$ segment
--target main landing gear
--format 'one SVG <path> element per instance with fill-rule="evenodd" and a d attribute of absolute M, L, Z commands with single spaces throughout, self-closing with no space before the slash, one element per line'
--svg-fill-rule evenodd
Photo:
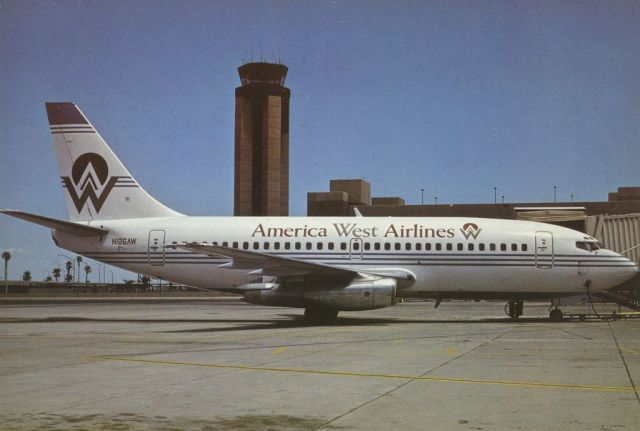
<path fill-rule="evenodd" d="M 331 323 L 335 321 L 338 314 L 338 310 L 336 309 L 325 307 L 309 306 L 305 308 L 304 317 L 305 322 L 310 323 Z"/>
<path fill-rule="evenodd" d="M 514 319 L 518 319 L 523 313 L 523 300 L 510 300 L 505 306 L 505 313 L 510 317 Z"/>
<path fill-rule="evenodd" d="M 549 316 L 549 320 L 553 322 L 559 322 L 563 320 L 563 313 L 559 308 L 555 307 L 555 308 L 550 310 Z"/>

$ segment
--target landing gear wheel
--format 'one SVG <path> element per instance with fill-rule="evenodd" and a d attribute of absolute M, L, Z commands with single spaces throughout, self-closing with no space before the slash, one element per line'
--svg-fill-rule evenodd
<path fill-rule="evenodd" d="M 517 319 L 523 314 L 523 301 L 521 300 L 511 300 L 506 304 L 505 308 L 505 312 L 508 316 L 512 318 Z"/>
<path fill-rule="evenodd" d="M 549 316 L 549 320 L 555 322 L 559 322 L 563 320 L 563 314 L 561 310 L 557 308 L 550 310 Z"/>
<path fill-rule="evenodd" d="M 304 314 L 304 320 L 309 323 L 331 323 L 335 321 L 338 314 L 338 310 L 336 309 L 320 307 L 306 307 Z"/>

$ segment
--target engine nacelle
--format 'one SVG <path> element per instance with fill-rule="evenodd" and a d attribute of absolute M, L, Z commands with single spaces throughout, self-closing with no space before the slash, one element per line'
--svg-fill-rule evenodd
<path fill-rule="evenodd" d="M 330 288 L 314 286 L 289 286 L 285 285 L 269 290 L 258 290 L 245 293 L 244 301 L 255 304 L 274 306 L 299 307 L 320 306 L 345 311 L 370 310 L 390 306 L 395 304 L 396 280 L 388 278 L 357 280 L 342 288 Z"/>

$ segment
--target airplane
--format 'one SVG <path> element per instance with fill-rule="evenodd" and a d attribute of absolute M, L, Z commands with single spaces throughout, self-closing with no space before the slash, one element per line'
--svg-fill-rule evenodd
<path fill-rule="evenodd" d="M 390 306 L 405 298 L 435 299 L 437 304 L 446 299 L 507 300 L 505 309 L 511 318 L 523 315 L 523 300 L 551 300 L 549 320 L 560 321 L 564 317 L 556 302 L 561 297 L 596 293 L 620 284 L 637 274 L 639 268 L 625 257 L 604 248 L 595 238 L 565 227 L 530 221 L 457 217 L 363 217 L 356 209 L 356 217 L 202 217 L 186 216 L 167 207 L 148 194 L 133 177 L 76 105 L 70 102 L 49 102 L 45 104 L 60 171 L 69 221 L 8 209 L 0 212 L 49 228 L 57 246 L 92 259 L 138 273 L 202 289 L 240 293 L 246 302 L 261 305 L 304 308 L 304 320 L 311 322 L 329 322 L 335 320 L 339 311 L 370 310 Z"/>

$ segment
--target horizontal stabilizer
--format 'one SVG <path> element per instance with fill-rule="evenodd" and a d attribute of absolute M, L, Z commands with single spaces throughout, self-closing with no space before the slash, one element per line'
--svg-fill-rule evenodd
<path fill-rule="evenodd" d="M 6 210 L 0 210 L 0 212 L 26 221 L 44 226 L 53 229 L 74 235 L 87 237 L 90 236 L 99 236 L 104 235 L 109 232 L 108 230 L 79 224 L 47 217 L 14 210 Z"/>

